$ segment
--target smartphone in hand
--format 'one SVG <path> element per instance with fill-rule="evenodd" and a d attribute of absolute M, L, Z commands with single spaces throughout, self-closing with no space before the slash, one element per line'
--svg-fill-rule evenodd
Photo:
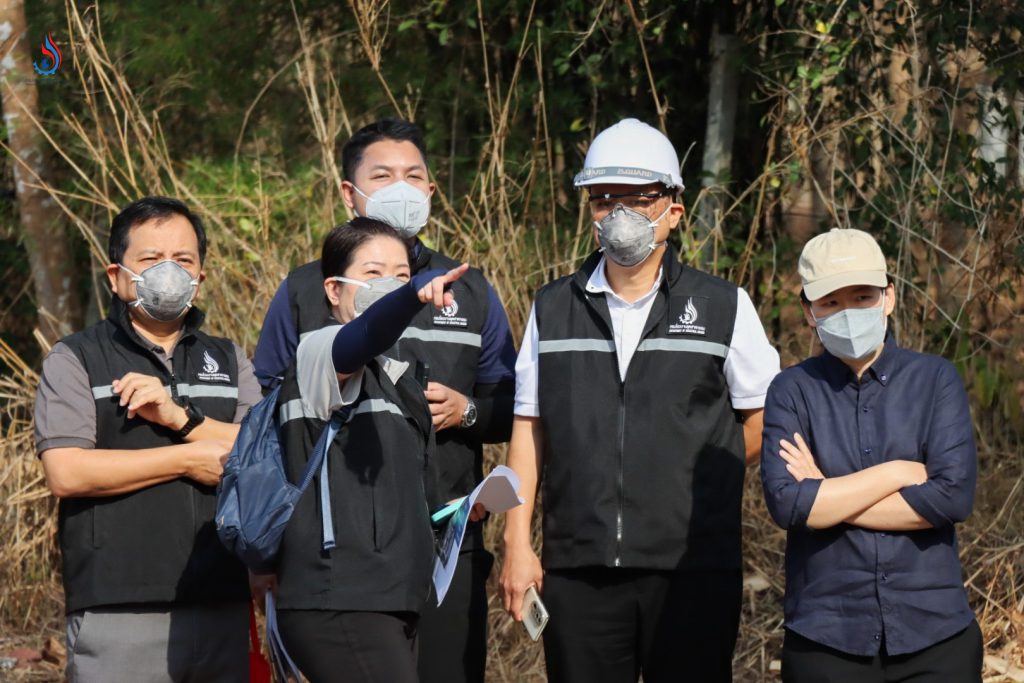
<path fill-rule="evenodd" d="M 549 615 L 534 586 L 530 586 L 524 595 L 523 602 L 523 623 L 529 635 L 533 641 L 537 641 L 540 637 L 542 632 L 549 620 Z"/>
<path fill-rule="evenodd" d="M 430 381 L 430 364 L 422 361 L 417 361 L 415 372 L 415 379 L 420 385 L 422 389 L 426 390 Z"/>

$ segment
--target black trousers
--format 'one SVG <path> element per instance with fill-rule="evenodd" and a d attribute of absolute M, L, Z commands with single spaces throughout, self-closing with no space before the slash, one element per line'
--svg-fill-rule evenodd
<path fill-rule="evenodd" d="M 549 683 L 636 683 L 642 672 L 644 683 L 729 683 L 732 679 L 732 657 L 738 630 L 742 593 L 741 570 L 691 571 L 665 571 L 601 568 L 548 571 L 545 575 L 542 599 L 551 617 L 543 635 Z"/>
<path fill-rule="evenodd" d="M 416 615 L 411 613 L 353 612 L 322 610 L 282 610 L 277 611 L 279 628 L 286 650 L 300 670 L 310 683 L 417 683 L 416 662 Z"/>
<path fill-rule="evenodd" d="M 980 629 L 975 620 L 968 627 L 956 635 L 915 653 L 900 655 L 879 654 L 874 657 L 853 656 L 807 639 L 787 629 L 784 638 L 782 661 L 782 678 L 785 683 L 846 683 L 850 681 L 861 683 L 980 683 L 983 657 L 983 644 Z"/>
<path fill-rule="evenodd" d="M 462 553 L 451 585 L 441 606 L 436 606 L 436 597 L 432 590 L 426 606 L 421 613 L 418 630 L 419 636 L 418 670 L 421 683 L 480 683 L 484 682 L 487 647 L 487 621 L 488 611 L 486 583 L 494 561 L 493 555 L 484 549 L 480 548 Z"/>

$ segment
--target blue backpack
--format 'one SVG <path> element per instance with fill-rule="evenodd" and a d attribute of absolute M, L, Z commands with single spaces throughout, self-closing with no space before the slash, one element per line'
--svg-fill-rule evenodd
<path fill-rule="evenodd" d="M 218 486 L 215 518 L 217 533 L 223 544 L 252 571 L 259 574 L 272 573 L 283 534 L 296 504 L 310 484 L 317 469 L 320 477 L 320 500 L 323 524 L 323 550 L 329 550 L 335 546 L 330 504 L 327 452 L 338 431 L 349 417 L 351 405 L 335 412 L 321 433 L 297 486 L 290 483 L 284 468 L 277 418 L 277 402 L 280 391 L 280 385 L 252 408 L 242 421 Z"/>

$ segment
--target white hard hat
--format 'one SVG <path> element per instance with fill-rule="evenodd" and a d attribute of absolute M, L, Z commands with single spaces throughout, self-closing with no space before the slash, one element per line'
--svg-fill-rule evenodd
<path fill-rule="evenodd" d="M 675 149 L 666 136 L 656 129 L 634 118 L 622 120 L 599 133 L 592 142 L 586 155 L 583 170 L 574 177 L 574 185 L 578 187 L 596 184 L 626 184 L 639 185 L 659 182 L 669 187 L 684 188 L 679 171 L 679 162 Z"/>

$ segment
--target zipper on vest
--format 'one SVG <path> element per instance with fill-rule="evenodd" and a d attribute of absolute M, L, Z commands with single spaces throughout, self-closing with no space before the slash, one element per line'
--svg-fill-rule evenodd
<path fill-rule="evenodd" d="M 623 499 L 624 477 L 623 473 L 625 417 L 625 383 L 620 381 L 619 402 L 618 448 L 617 499 L 616 536 L 616 546 L 614 562 L 615 567 L 621 567 L 621 548 L 623 532 Z"/>

